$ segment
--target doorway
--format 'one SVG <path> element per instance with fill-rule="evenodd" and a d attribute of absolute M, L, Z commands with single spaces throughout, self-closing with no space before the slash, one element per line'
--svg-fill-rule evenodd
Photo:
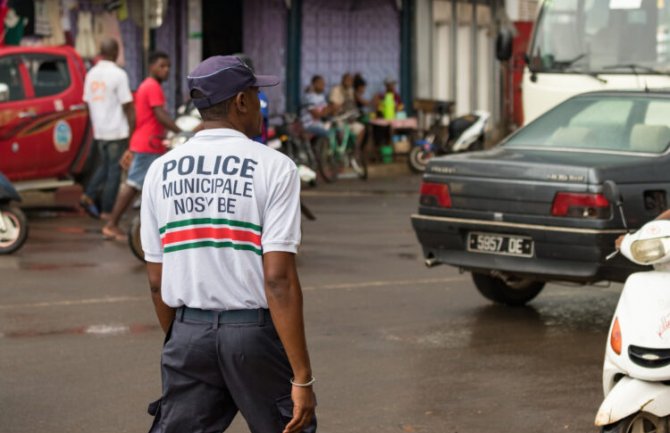
<path fill-rule="evenodd" d="M 204 59 L 214 55 L 228 55 L 242 52 L 243 46 L 243 0 L 202 0 L 202 21 L 203 43 L 202 47 Z"/>

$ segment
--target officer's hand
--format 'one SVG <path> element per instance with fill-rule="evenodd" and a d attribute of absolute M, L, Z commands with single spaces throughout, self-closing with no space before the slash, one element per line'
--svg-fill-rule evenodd
<path fill-rule="evenodd" d="M 294 406 L 293 411 L 293 418 L 286 426 L 283 433 L 300 433 L 310 422 L 313 418 L 316 404 L 315 396 L 312 387 L 301 387 L 293 386 L 291 395 Z"/>
<path fill-rule="evenodd" d="M 617 250 L 619 250 L 621 246 L 621 244 L 625 236 L 626 235 L 621 235 L 616 239 L 615 244 L 615 246 Z"/>

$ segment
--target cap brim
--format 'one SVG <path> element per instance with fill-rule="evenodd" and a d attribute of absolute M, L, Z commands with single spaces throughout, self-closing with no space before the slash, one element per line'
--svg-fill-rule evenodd
<path fill-rule="evenodd" d="M 255 81 L 254 86 L 259 87 L 269 87 L 279 85 L 280 81 L 279 77 L 270 75 L 255 75 Z"/>

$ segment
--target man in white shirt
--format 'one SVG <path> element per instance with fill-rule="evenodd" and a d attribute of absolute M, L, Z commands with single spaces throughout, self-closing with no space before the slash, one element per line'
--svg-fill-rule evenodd
<path fill-rule="evenodd" d="M 160 157 L 150 167 L 144 183 L 141 214 L 142 224 L 141 235 L 153 300 L 159 322 L 168 336 L 162 354 L 163 391 L 158 419 L 153 424 L 161 433 L 224 432 L 239 410 L 244 416 L 252 433 L 291 432 L 316 432 L 315 401 L 311 369 L 304 330 L 301 289 L 294 258 L 300 241 L 300 180 L 295 163 L 284 155 L 249 138 L 259 135 L 262 122 L 258 95 L 259 87 L 278 85 L 279 79 L 271 76 L 257 76 L 235 56 L 214 56 L 203 61 L 188 77 L 191 96 L 203 119 L 203 129 L 185 144 Z"/>
<path fill-rule="evenodd" d="M 103 39 L 100 45 L 101 60 L 88 72 L 85 79 L 83 100 L 87 103 L 100 163 L 88 184 L 80 200 L 80 205 L 92 216 L 106 218 L 111 213 L 119 187 L 121 174 L 120 159 L 128 145 L 128 140 L 135 127 L 135 110 L 126 72 L 115 64 L 119 50 L 118 42 L 114 38 Z M 96 203 L 98 196 L 101 207 L 99 212 Z"/>

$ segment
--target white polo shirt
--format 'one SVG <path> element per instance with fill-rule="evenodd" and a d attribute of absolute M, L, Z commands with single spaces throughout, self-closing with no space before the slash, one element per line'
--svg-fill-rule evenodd
<path fill-rule="evenodd" d="M 127 103 L 132 102 L 133 98 L 129 87 L 127 73 L 110 60 L 100 60 L 94 67 L 90 69 L 85 78 L 83 99 L 88 105 L 93 130 L 94 138 L 100 140 L 114 140 L 125 139 L 129 137 L 129 126 L 122 106 Z"/>
<path fill-rule="evenodd" d="M 176 308 L 182 306 L 212 310 L 268 308 L 264 289 L 263 254 L 274 251 L 296 253 L 300 242 L 300 181 L 295 163 L 281 153 L 249 139 L 243 133 L 230 129 L 207 129 L 199 132 L 186 143 L 163 155 L 152 164 L 147 174 L 143 190 L 141 214 L 141 239 L 147 262 L 162 263 L 162 299 L 168 306 Z"/>

